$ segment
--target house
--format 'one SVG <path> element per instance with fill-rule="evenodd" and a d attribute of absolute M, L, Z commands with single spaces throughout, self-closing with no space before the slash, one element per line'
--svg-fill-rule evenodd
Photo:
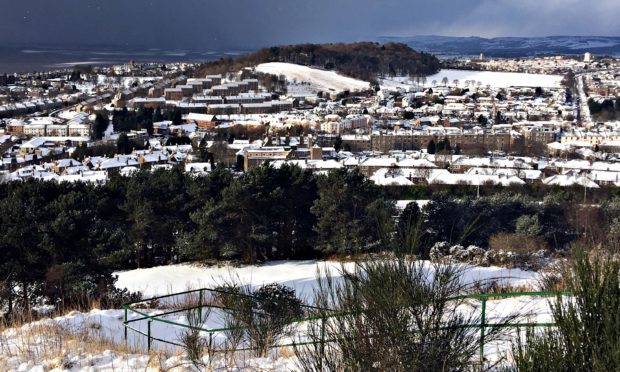
<path fill-rule="evenodd" d="M 580 176 L 572 174 L 559 174 L 543 179 L 543 184 L 548 185 L 552 185 L 564 187 L 573 187 L 596 188 L 600 188 L 597 184 L 589 178 L 584 176 Z"/>
<path fill-rule="evenodd" d="M 241 113 L 241 106 L 238 104 L 209 104 L 208 107 L 208 113 L 212 115 L 232 115 Z"/>
<path fill-rule="evenodd" d="M 243 149 L 244 167 L 244 171 L 248 171 L 262 164 L 277 160 L 288 160 L 293 153 L 290 148 L 275 146 L 271 147 L 249 148 Z"/>
<path fill-rule="evenodd" d="M 185 118 L 186 122 L 191 123 L 195 123 L 199 128 L 212 129 L 217 125 L 217 123 L 215 115 L 207 114 L 189 113 Z"/>
<path fill-rule="evenodd" d="M 523 185 L 526 183 L 516 176 L 502 175 L 461 174 L 457 173 L 441 172 L 429 179 L 429 184 L 450 185 L 464 185 L 483 186 L 487 185 L 498 186 L 518 186 Z"/>
<path fill-rule="evenodd" d="M 183 91 L 181 88 L 169 88 L 165 89 L 164 94 L 165 100 L 175 101 L 179 101 L 183 99 L 184 96 Z"/>
<path fill-rule="evenodd" d="M 157 134 L 164 135 L 168 134 L 169 128 L 172 124 L 174 122 L 170 121 L 162 121 L 160 122 L 154 122 L 153 125 L 153 134 Z"/>
<path fill-rule="evenodd" d="M 195 175 L 205 175 L 212 171 L 211 170 L 212 168 L 210 163 L 186 163 L 185 166 L 185 172 L 188 173 Z"/>
<path fill-rule="evenodd" d="M 166 98 L 162 97 L 151 98 L 150 96 L 146 98 L 135 98 L 128 103 L 131 108 L 138 109 L 142 108 L 163 109 L 166 107 Z"/>

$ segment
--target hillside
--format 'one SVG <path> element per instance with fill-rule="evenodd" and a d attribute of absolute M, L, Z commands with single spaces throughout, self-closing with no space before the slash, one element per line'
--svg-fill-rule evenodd
<path fill-rule="evenodd" d="M 296 95 L 315 94 L 320 91 L 324 92 L 349 90 L 353 91 L 358 90 L 364 90 L 369 88 L 369 82 L 344 76 L 336 72 L 289 63 L 279 62 L 268 62 L 256 66 L 256 71 L 273 75 L 284 75 L 287 81 L 287 94 Z"/>
<path fill-rule="evenodd" d="M 304 44 L 265 48 L 251 54 L 244 55 L 236 59 L 224 59 L 206 64 L 197 71 L 196 76 L 203 76 L 210 74 L 238 71 L 242 68 L 272 62 L 282 62 L 333 70 L 350 77 L 361 80 L 374 81 L 378 75 L 429 75 L 435 73 L 439 70 L 439 60 L 431 54 L 417 52 L 406 45 L 401 43 L 389 43 L 381 44 L 369 42 L 347 44 Z"/>
<path fill-rule="evenodd" d="M 395 37 L 380 37 L 379 42 L 396 42 L 403 43 L 415 49 L 439 55 L 477 55 L 481 52 L 490 57 L 516 57 L 569 54 L 575 55 L 587 52 L 599 55 L 620 55 L 620 37 L 594 36 L 558 36 L 536 37 L 501 37 L 493 38 L 437 36 L 429 36 Z"/>

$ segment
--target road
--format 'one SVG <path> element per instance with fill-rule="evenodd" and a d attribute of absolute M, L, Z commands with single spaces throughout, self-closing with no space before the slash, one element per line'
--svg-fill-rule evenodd
<path fill-rule="evenodd" d="M 586 75 L 584 74 L 580 74 L 575 76 L 577 82 L 578 94 L 578 98 L 579 112 L 583 126 L 589 126 L 593 123 L 588 105 L 588 99 L 585 93 L 583 81 Z"/>

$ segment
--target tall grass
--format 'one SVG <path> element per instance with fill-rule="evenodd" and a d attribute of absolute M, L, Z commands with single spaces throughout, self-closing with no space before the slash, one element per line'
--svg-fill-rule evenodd
<path fill-rule="evenodd" d="M 450 300 L 468 289 L 463 283 L 462 277 L 464 270 L 462 266 L 439 264 L 429 266 L 409 258 L 401 257 L 391 260 L 378 260 L 357 263 L 354 272 L 342 271 L 343 279 L 339 281 L 328 275 L 321 281 L 315 296 L 315 306 L 333 310 L 317 314 L 326 320 L 309 323 L 308 331 L 309 344 L 300 344 L 295 349 L 300 370 L 311 371 L 447 371 L 472 369 L 476 364 L 481 339 L 480 330 L 466 325 L 480 323 L 480 312 L 460 309 L 463 302 Z M 485 335 L 486 342 L 492 342 L 504 337 L 506 329 L 490 328 Z"/>
<path fill-rule="evenodd" d="M 563 278 L 565 283 L 574 293 L 574 297 L 570 299 L 558 298 L 550 303 L 553 319 L 557 327 L 540 331 L 529 330 L 524 340 L 517 340 L 513 348 L 513 353 L 515 362 L 514 369 L 521 371 L 616 371 L 620 369 L 620 262 L 616 259 L 595 254 L 589 255 L 582 250 L 576 250 L 574 254 L 574 262 Z"/>

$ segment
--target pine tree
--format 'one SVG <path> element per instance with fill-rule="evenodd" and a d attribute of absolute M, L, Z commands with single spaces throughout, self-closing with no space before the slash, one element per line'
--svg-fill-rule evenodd
<path fill-rule="evenodd" d="M 128 137 L 126 133 L 122 132 L 118 137 L 117 142 L 117 152 L 120 154 L 128 154 L 132 151 L 131 146 L 131 142 Z"/>
<path fill-rule="evenodd" d="M 381 199 L 382 191 L 357 170 L 338 169 L 331 172 L 327 175 L 318 179 L 318 199 L 313 203 L 312 212 L 316 218 L 316 223 L 314 229 L 317 235 L 317 247 L 322 254 L 326 255 L 335 254 L 347 254 L 374 250 L 384 243 L 382 234 L 386 229 L 381 225 L 384 221 L 382 217 L 385 209 L 390 209 L 391 205 Z M 376 200 L 381 200 L 377 204 L 370 206 Z"/>
<path fill-rule="evenodd" d="M 160 107 L 156 108 L 154 112 L 152 121 L 155 122 L 160 122 L 164 120 L 164 115 L 163 117 Z"/>
<path fill-rule="evenodd" d="M 427 147 L 427 153 L 430 154 L 435 154 L 436 152 L 436 146 L 435 141 L 431 139 L 428 144 Z"/>
<path fill-rule="evenodd" d="M 97 112 L 93 127 L 93 135 L 95 139 L 100 140 L 103 136 L 104 133 L 107 129 L 109 124 L 109 120 L 106 115 Z"/>
<path fill-rule="evenodd" d="M 343 143 L 342 139 L 340 135 L 338 135 L 335 140 L 334 145 L 334 149 L 335 147 L 336 152 L 338 152 L 342 149 Z"/>

